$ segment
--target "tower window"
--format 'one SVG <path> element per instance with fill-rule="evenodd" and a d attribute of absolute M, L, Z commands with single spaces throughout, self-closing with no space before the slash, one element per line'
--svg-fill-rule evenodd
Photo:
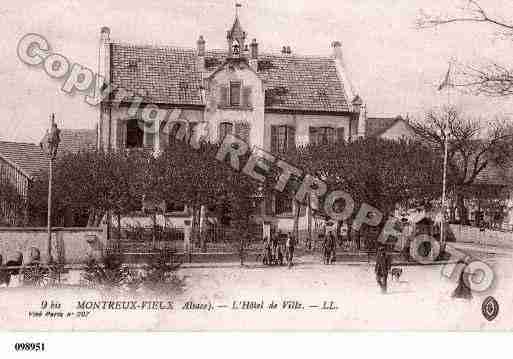
<path fill-rule="evenodd" d="M 234 40 L 232 44 L 232 51 L 233 55 L 237 56 L 240 55 L 240 45 L 238 41 Z"/>

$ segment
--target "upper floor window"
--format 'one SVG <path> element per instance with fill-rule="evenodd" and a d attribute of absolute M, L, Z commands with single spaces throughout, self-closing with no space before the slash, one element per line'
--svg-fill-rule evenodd
<path fill-rule="evenodd" d="M 283 126 L 271 126 L 271 152 L 277 152 L 282 153 L 288 150 L 295 148 L 295 128 L 291 126 L 281 125 Z"/>
<path fill-rule="evenodd" d="M 237 107 L 245 109 L 251 109 L 252 105 L 252 88 L 249 86 L 242 86 L 242 81 L 231 81 L 229 86 L 220 86 L 220 96 L 219 105 L 221 108 L 226 107 Z"/>
<path fill-rule="evenodd" d="M 223 141 L 227 134 L 232 134 L 233 130 L 233 124 L 232 124 L 228 122 L 224 122 L 219 125 L 219 140 L 222 141 Z"/>
<path fill-rule="evenodd" d="M 231 82 L 230 83 L 230 106 L 240 106 L 241 100 L 241 83 L 237 81 L 233 81 Z"/>
<path fill-rule="evenodd" d="M 310 143 L 319 145 L 324 144 L 333 144 L 340 140 L 344 140 L 344 127 L 339 128 L 327 127 L 310 127 L 309 131 Z"/>
<path fill-rule="evenodd" d="M 126 148 L 142 148 L 144 144 L 144 134 L 143 125 L 140 120 L 136 119 L 131 119 L 126 122 Z M 119 135 L 122 136 L 122 134 Z"/>

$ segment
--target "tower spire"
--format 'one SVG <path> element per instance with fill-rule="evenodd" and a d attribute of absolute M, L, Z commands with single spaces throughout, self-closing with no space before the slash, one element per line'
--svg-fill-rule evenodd
<path fill-rule="evenodd" d="M 227 36 L 229 57 L 239 57 L 244 50 L 246 49 L 245 44 L 246 34 L 241 25 L 238 15 L 238 10 L 242 5 L 236 1 L 235 6 L 235 17 L 234 22 L 230 30 L 227 31 Z"/>

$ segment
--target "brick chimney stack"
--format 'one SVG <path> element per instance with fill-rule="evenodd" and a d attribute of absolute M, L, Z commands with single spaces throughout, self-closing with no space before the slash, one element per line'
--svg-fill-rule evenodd
<path fill-rule="evenodd" d="M 251 43 L 250 46 L 250 57 L 249 62 L 250 66 L 255 72 L 258 71 L 258 44 L 256 39 L 254 38 Z"/>
<path fill-rule="evenodd" d="M 197 55 L 201 57 L 204 57 L 205 55 L 205 43 L 206 43 L 202 35 L 200 35 L 198 40 L 197 41 Z"/>
<path fill-rule="evenodd" d="M 331 45 L 331 46 L 333 50 L 333 57 L 340 60 L 341 62 L 343 61 L 342 46 L 342 45 L 340 41 L 333 41 Z"/>
<path fill-rule="evenodd" d="M 100 35 L 100 40 L 103 42 L 108 42 L 110 39 L 110 28 L 106 26 L 104 26 L 101 28 Z"/>
<path fill-rule="evenodd" d="M 282 49 L 282 54 L 289 55 L 291 55 L 292 51 L 290 46 L 283 46 Z"/>
<path fill-rule="evenodd" d="M 206 46 L 206 42 L 203 36 L 201 35 L 200 35 L 197 41 L 197 67 L 198 71 L 203 73 L 205 70 L 205 62 Z"/>

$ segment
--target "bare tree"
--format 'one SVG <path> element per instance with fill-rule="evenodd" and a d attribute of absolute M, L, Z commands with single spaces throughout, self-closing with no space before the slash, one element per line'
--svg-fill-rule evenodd
<path fill-rule="evenodd" d="M 440 110 L 431 110 L 426 113 L 424 121 L 412 122 L 412 125 L 418 134 L 430 145 L 442 155 L 444 150 L 444 146 L 446 139 L 448 144 L 448 179 L 450 183 L 456 190 L 456 196 L 457 206 L 464 221 L 468 218 L 464 202 L 466 190 L 477 182 L 475 181 L 481 173 L 492 166 L 506 168 L 513 163 L 513 127 L 504 120 L 495 120 L 485 124 L 482 120 L 466 117 L 454 107 L 447 107 Z"/>
<path fill-rule="evenodd" d="M 482 94 L 490 96 L 506 96 L 513 95 L 513 68 L 507 65 L 503 65 L 495 62 L 488 62 L 487 64 L 475 65 L 461 64 L 457 64 L 456 69 L 456 77 L 453 81 L 453 86 L 466 89 L 477 94 Z M 513 40 L 513 21 L 503 20 L 499 16 L 491 15 L 489 10 L 484 8 L 480 0 L 463 0 L 463 5 L 455 9 L 454 14 L 431 14 L 421 10 L 416 22 L 417 28 L 423 29 L 458 23 L 474 23 L 482 25 L 489 25 L 495 27 L 501 37 L 508 39 Z"/>

